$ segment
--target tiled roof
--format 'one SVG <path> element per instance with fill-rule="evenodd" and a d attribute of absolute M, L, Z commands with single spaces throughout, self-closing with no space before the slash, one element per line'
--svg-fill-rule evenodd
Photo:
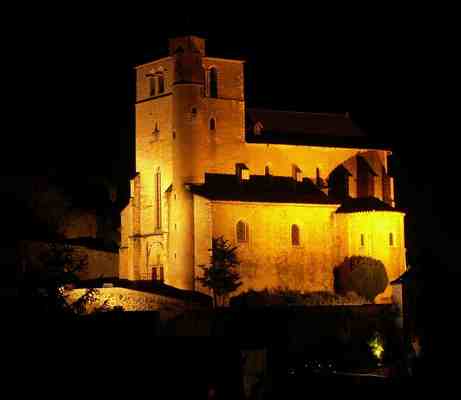
<path fill-rule="evenodd" d="M 305 145 L 328 147 L 363 148 L 378 149 L 389 149 L 388 145 L 374 140 L 359 128 L 349 117 L 342 113 L 317 113 L 247 109 L 246 116 L 246 141 L 250 143 L 259 143 Z M 253 128 L 259 122 L 262 126 L 261 133 L 256 135 Z"/>
<path fill-rule="evenodd" d="M 249 180 L 245 180 L 239 181 L 236 175 L 224 174 L 205 174 L 205 183 L 201 185 L 190 185 L 192 192 L 203 196 L 212 200 L 226 200 L 258 202 L 293 203 L 316 204 L 338 204 L 317 188 L 311 180 L 304 178 L 302 182 L 297 182 L 290 177 L 270 176 L 252 175 Z"/>
<path fill-rule="evenodd" d="M 372 197 L 365 198 L 349 198 L 343 201 L 342 205 L 335 213 L 348 213 L 368 211 L 392 211 L 401 212 L 401 210 L 394 208 L 386 203 L 376 198 Z"/>

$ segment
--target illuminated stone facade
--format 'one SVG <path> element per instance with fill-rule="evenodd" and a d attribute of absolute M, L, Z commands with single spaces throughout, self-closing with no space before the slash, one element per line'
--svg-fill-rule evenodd
<path fill-rule="evenodd" d="M 382 259 L 392 281 L 405 270 L 404 214 L 394 208 L 393 181 L 388 175 L 387 159 L 390 150 L 369 143 L 367 138 L 346 115 L 246 110 L 244 98 L 244 61 L 206 57 L 204 40 L 193 36 L 170 39 L 170 56 L 136 67 L 136 175 L 131 181 L 131 199 L 122 213 L 122 232 L 120 254 L 120 277 L 135 280 L 156 278 L 179 288 L 203 290 L 195 279 L 200 273 L 199 265 L 209 263 L 211 239 L 222 235 L 238 247 L 243 285 L 241 289 L 286 286 L 307 291 L 333 290 L 333 268 L 347 256 L 363 254 Z M 390 287 L 382 297 L 390 297 Z M 240 220 L 242 232 L 236 230 Z"/>

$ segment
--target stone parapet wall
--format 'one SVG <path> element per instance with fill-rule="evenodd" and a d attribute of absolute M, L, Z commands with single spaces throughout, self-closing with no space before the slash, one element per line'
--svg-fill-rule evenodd
<path fill-rule="evenodd" d="M 78 274 L 81 279 L 95 279 L 101 277 L 118 277 L 119 263 L 119 254 L 115 252 L 99 249 L 90 248 L 85 246 L 69 244 L 72 248 L 76 259 L 80 257 L 87 257 L 88 263 L 84 271 Z M 22 261 L 25 269 L 40 269 L 41 265 L 40 256 L 48 251 L 49 242 L 41 241 L 24 240 L 19 244 L 18 256 Z"/>
<path fill-rule="evenodd" d="M 168 319 L 180 314 L 190 305 L 188 302 L 178 299 L 162 295 L 117 287 L 111 288 L 98 288 L 97 293 L 95 297 L 95 301 L 89 304 L 86 311 L 90 313 L 103 305 L 107 301 L 107 306 L 111 309 L 115 307 L 122 307 L 124 311 L 159 311 L 161 319 Z M 76 301 L 85 294 L 86 289 L 73 289 L 66 293 L 68 301 L 72 303 Z"/>

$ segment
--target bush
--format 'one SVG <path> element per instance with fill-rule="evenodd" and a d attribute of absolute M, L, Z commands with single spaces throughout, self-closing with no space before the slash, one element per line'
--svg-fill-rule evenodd
<path fill-rule="evenodd" d="M 306 293 L 303 297 L 303 305 L 313 305 L 311 306 L 320 305 L 360 305 L 367 304 L 368 301 L 354 292 L 349 292 L 343 295 L 338 294 L 330 292 L 323 291 L 319 292 Z"/>
<path fill-rule="evenodd" d="M 335 283 L 335 289 L 338 293 L 343 294 L 352 291 L 370 301 L 374 301 L 377 295 L 385 291 L 389 281 L 384 264 L 380 261 L 369 257 L 359 256 L 353 256 L 351 257 L 346 257 L 344 261 L 334 269 Z"/>
<path fill-rule="evenodd" d="M 272 289 L 266 289 L 259 291 L 250 290 L 232 298 L 231 303 L 232 306 L 240 306 L 255 307 L 272 305 L 283 306 L 291 305 L 306 306 L 315 306 L 348 305 L 359 305 L 368 304 L 367 300 L 361 297 L 354 292 L 349 292 L 344 295 L 323 291 L 302 293 L 302 292 L 295 290 L 280 288 L 274 288 Z"/>

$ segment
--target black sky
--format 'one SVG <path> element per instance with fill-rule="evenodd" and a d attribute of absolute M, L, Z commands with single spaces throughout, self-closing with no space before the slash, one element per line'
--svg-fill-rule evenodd
<path fill-rule="evenodd" d="M 107 176 L 123 186 L 132 168 L 128 143 L 133 132 L 134 66 L 167 55 L 168 38 L 188 32 L 198 34 L 207 38 L 207 54 L 218 57 L 241 58 L 245 60 L 245 93 L 248 106 L 301 111 L 350 111 L 352 118 L 370 134 L 390 144 L 394 150 L 393 163 L 398 203 L 408 212 L 407 230 L 412 249 L 435 248 L 447 260 L 453 260 L 459 239 L 454 212 L 457 196 L 453 177 L 457 162 L 452 129 L 444 125 L 449 109 L 433 109 L 425 99 L 431 85 L 429 64 L 441 51 L 414 21 L 418 20 L 390 10 L 363 10 L 365 14 L 353 13 L 353 18 L 339 10 L 319 10 L 310 5 L 306 8 L 278 7 L 250 10 L 243 7 L 217 6 L 214 15 L 205 12 L 205 5 L 196 11 L 182 10 L 180 4 L 171 9 L 160 9 L 153 4 L 134 3 L 130 5 L 81 6 L 67 5 L 61 9 L 43 6 L 26 14 L 11 14 L 16 28 L 9 32 L 11 81 L 15 87 L 12 112 L 14 131 L 6 135 L 3 172 L 7 175 L 46 171 L 52 168 L 67 174 Z"/>

